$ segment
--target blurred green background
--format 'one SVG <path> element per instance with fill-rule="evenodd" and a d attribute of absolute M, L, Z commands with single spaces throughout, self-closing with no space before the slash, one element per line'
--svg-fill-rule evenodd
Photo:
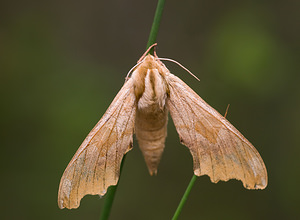
<path fill-rule="evenodd" d="M 144 52 L 157 2 L 133 0 L 121 1 L 74 1 L 66 0 L 56 1 L 17 1 L 0 1 L 0 60 L 1 118 L 1 219 L 99 219 L 104 200 L 96 196 L 85 196 L 78 210 L 60 210 L 57 205 L 57 194 L 60 178 L 69 161 L 85 137 L 103 114 L 123 84 L 126 74 Z M 173 63 L 165 63 L 171 71 L 182 79 L 222 115 L 230 102 L 228 118 L 256 147 L 265 161 L 269 177 L 269 186 L 263 191 L 250 191 L 243 188 L 241 182 L 234 180 L 212 184 L 206 175 L 198 179 L 181 214 L 181 219 L 299 219 L 300 147 L 299 136 L 300 132 L 299 15 L 299 0 L 276 1 L 210 1 L 189 0 L 185 1 L 167 1 L 158 37 L 158 56 L 178 60 L 200 78 L 200 83 Z M 156 177 L 149 175 L 136 141 L 133 150 L 128 153 L 110 219 L 170 219 L 193 173 L 191 156 L 187 148 L 181 145 L 173 124 L 170 119 L 165 151 Z"/>

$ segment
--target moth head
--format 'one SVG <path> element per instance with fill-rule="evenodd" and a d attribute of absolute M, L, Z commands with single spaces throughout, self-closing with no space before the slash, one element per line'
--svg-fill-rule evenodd
<path fill-rule="evenodd" d="M 139 62 L 138 63 L 132 73 L 132 78 L 134 82 L 134 89 L 136 97 L 139 101 L 140 96 L 141 97 L 145 90 L 145 83 L 146 77 L 149 73 L 153 78 L 159 77 L 157 78 L 161 77 L 163 80 L 165 77 L 167 72 L 169 72 L 169 71 L 162 63 L 158 58 L 152 55 L 148 54 Z M 154 75 L 157 74 L 159 75 Z M 152 81 L 153 82 L 156 80 Z"/>
<path fill-rule="evenodd" d="M 159 59 L 155 53 L 155 56 L 149 54 L 145 56 L 145 57 L 142 61 L 140 66 L 146 69 L 157 69 L 160 74 L 163 75 L 165 75 L 163 74 L 170 71 L 166 68 L 166 67 Z"/>

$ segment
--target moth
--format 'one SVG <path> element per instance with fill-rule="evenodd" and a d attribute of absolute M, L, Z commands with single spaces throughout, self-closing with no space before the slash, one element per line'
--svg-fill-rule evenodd
<path fill-rule="evenodd" d="M 104 196 L 109 186 L 117 184 L 119 176 L 121 162 L 123 157 L 133 147 L 133 134 L 135 133 L 140 148 L 143 154 L 146 164 L 151 175 L 156 174 L 159 163 L 164 149 L 167 133 L 168 111 L 174 123 L 182 144 L 189 148 L 193 158 L 194 174 L 198 176 L 208 175 L 212 182 L 216 183 L 221 180 L 226 181 L 233 179 L 241 180 L 246 189 L 264 189 L 267 185 L 267 173 L 265 165 L 259 153 L 249 141 L 226 119 L 210 106 L 187 85 L 180 79 L 171 73 L 156 55 L 152 56 L 146 52 L 133 69 L 131 77 L 127 78 L 123 86 L 101 119 L 90 132 L 77 151 L 68 165 L 61 178 L 58 195 L 58 205 L 61 209 L 66 208 L 70 209 L 79 207 L 81 199 L 88 194 Z"/>

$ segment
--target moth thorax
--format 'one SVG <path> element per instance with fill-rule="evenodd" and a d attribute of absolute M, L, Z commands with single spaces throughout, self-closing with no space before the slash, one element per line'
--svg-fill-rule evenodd
<path fill-rule="evenodd" d="M 162 76 L 157 69 L 147 69 L 147 72 L 145 76 L 143 84 L 144 84 L 144 89 L 138 101 L 138 109 L 140 110 L 149 111 L 153 112 L 163 110 L 165 106 L 165 102 L 167 97 L 166 89 L 166 85 L 164 80 Z"/>

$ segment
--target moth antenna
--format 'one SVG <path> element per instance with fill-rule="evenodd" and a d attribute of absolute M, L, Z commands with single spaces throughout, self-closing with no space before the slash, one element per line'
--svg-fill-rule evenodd
<path fill-rule="evenodd" d="M 148 53 L 153 47 L 157 46 L 157 43 L 155 43 L 151 45 L 145 52 L 138 61 L 137 63 L 141 62 Z"/>
<path fill-rule="evenodd" d="M 125 78 L 125 80 L 126 82 L 129 78 L 130 73 L 140 64 L 141 64 L 142 61 L 140 61 L 130 69 Z"/>
<path fill-rule="evenodd" d="M 226 118 L 230 105 L 231 104 L 228 104 L 224 115 L 224 118 Z"/>
<path fill-rule="evenodd" d="M 194 75 L 194 74 L 181 64 L 178 62 L 172 59 L 166 58 L 156 58 L 160 60 L 170 61 L 178 65 L 185 70 L 196 79 L 199 81 L 200 81 L 200 79 Z"/>
<path fill-rule="evenodd" d="M 158 58 L 156 51 L 156 47 L 154 47 L 154 57 L 157 58 Z"/>

